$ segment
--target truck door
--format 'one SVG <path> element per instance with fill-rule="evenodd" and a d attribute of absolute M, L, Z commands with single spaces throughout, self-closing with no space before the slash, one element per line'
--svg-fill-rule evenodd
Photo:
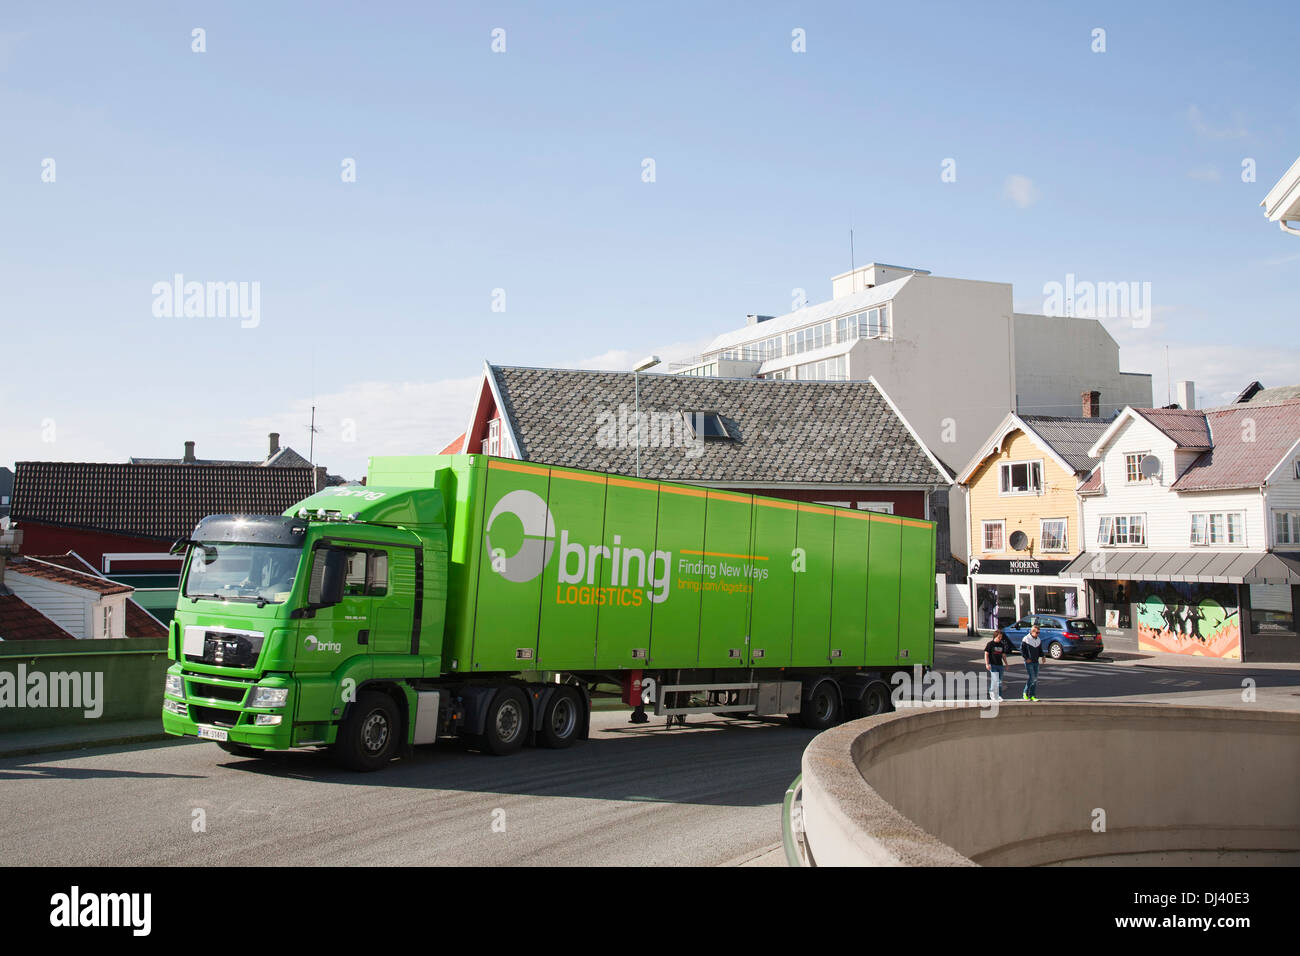
<path fill-rule="evenodd" d="M 297 650 L 297 670 L 306 673 L 334 672 L 345 660 L 360 655 L 369 655 L 369 640 L 373 625 L 371 621 L 371 598 L 366 592 L 367 551 L 343 543 L 319 544 L 314 551 L 307 599 L 309 610 L 300 623 Z M 331 553 L 341 554 L 344 562 L 344 579 L 342 595 L 338 603 L 318 607 L 325 584 L 326 569 Z"/>
<path fill-rule="evenodd" d="M 418 553 L 415 548 L 396 547 L 389 549 L 378 548 L 367 551 L 367 563 L 365 575 L 365 591 L 370 600 L 371 625 L 368 644 L 371 655 L 397 655 L 408 657 L 413 653 L 413 640 L 416 575 L 415 566 Z M 439 648 L 424 648 L 425 653 L 437 653 Z"/>

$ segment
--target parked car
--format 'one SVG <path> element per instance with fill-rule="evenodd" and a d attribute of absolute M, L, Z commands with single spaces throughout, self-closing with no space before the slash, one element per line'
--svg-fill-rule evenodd
<path fill-rule="evenodd" d="M 1037 624 L 1044 653 L 1055 660 L 1067 656 L 1079 656 L 1092 661 L 1105 649 L 1097 626 L 1089 618 L 1050 614 L 1035 614 L 1024 617 L 1014 625 L 1003 629 L 1014 651 L 1019 652 L 1021 641 L 1033 625 Z"/>

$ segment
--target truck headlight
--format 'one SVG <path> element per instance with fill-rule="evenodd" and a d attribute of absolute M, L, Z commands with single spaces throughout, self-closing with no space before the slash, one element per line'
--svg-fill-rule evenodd
<path fill-rule="evenodd" d="M 163 701 L 163 708 L 167 711 L 182 717 L 188 717 L 188 710 L 186 704 L 178 701 L 168 700 Z"/>
<path fill-rule="evenodd" d="M 270 726 L 279 725 L 282 720 L 282 715 L 257 714 L 254 722 L 256 726 Z"/>
<path fill-rule="evenodd" d="M 167 674 L 165 681 L 165 693 L 172 696 L 177 697 L 184 698 L 184 685 L 183 678 L 178 674 Z"/>
<path fill-rule="evenodd" d="M 272 707 L 280 707 L 286 705 L 289 688 L 256 687 L 248 706 L 253 708 Z"/>

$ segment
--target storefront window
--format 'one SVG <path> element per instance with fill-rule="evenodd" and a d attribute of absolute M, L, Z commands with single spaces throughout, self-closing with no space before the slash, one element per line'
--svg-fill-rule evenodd
<path fill-rule="evenodd" d="M 1035 586 L 1034 591 L 1034 609 L 1035 613 L 1058 614 L 1073 616 L 1079 614 L 1078 590 L 1074 587 L 1054 586 Z"/>
<path fill-rule="evenodd" d="M 1013 625 L 1017 620 L 1016 603 L 1016 590 L 1014 585 L 1006 584 L 979 584 L 976 589 L 977 617 L 977 629 L 992 630 Z"/>
<path fill-rule="evenodd" d="M 1251 584 L 1250 589 L 1250 633 L 1265 635 L 1295 635 L 1294 611 L 1292 597 L 1292 589 L 1289 584 L 1261 585 Z"/>
<path fill-rule="evenodd" d="M 1113 629 L 1129 629 L 1133 626 L 1128 582 L 1100 581 L 1094 584 L 1096 624 L 1102 628 Z"/>

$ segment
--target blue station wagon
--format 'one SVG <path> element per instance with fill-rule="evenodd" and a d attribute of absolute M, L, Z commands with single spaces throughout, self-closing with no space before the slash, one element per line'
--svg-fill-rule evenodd
<path fill-rule="evenodd" d="M 1093 661 L 1104 649 L 1101 635 L 1093 622 L 1085 617 L 1073 617 L 1051 614 L 1033 614 L 1023 618 L 1014 625 L 1003 629 L 1004 633 L 1015 651 L 1019 652 L 1022 640 L 1035 623 L 1040 629 L 1039 637 L 1045 654 L 1054 659 L 1059 659 L 1066 656 L 1079 656 Z"/>

